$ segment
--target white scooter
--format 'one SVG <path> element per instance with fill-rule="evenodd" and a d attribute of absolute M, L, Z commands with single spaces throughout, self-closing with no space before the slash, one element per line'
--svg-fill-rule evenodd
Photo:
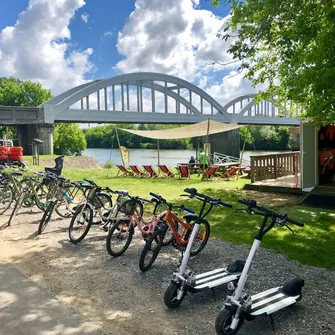
<path fill-rule="evenodd" d="M 302 299 L 302 286 L 304 286 L 304 280 L 300 278 L 294 278 L 288 281 L 281 286 L 275 287 L 251 296 L 243 291 L 253 259 L 258 249 L 265 234 L 271 230 L 276 225 L 283 227 L 285 226 L 292 231 L 287 222 L 302 227 L 304 224 L 287 217 L 287 215 L 280 214 L 266 208 L 258 206 L 256 200 L 239 200 L 240 203 L 247 206 L 247 212 L 251 214 L 258 214 L 264 216 L 263 221 L 256 236 L 241 275 L 238 281 L 237 286 L 233 283 L 228 284 L 228 289 L 234 290 L 233 294 L 227 297 L 223 307 L 217 317 L 215 325 L 216 333 L 220 335 L 230 335 L 237 334 L 245 319 L 249 321 L 254 319 L 257 316 L 267 314 L 270 318 L 274 329 L 273 320 L 271 314 L 297 302 Z M 267 224 L 269 219 L 271 222 Z"/>
<path fill-rule="evenodd" d="M 226 203 L 217 198 L 215 198 L 198 193 L 196 189 L 192 188 L 188 188 L 184 190 L 191 199 L 195 197 L 203 202 L 199 215 L 195 217 L 195 223 L 186 250 L 183 255 L 180 266 L 174 271 L 171 281 L 164 294 L 164 301 L 166 306 L 171 309 L 178 307 L 182 302 L 187 293 L 188 292 L 195 293 L 207 289 L 213 289 L 213 288 L 233 281 L 237 281 L 244 267 L 245 261 L 241 260 L 236 260 L 230 263 L 228 267 L 215 269 L 204 273 L 194 274 L 187 266 L 191 253 L 191 249 L 197 235 L 201 223 L 215 205 L 232 208 L 232 205 Z M 207 204 L 211 205 L 205 210 Z"/>

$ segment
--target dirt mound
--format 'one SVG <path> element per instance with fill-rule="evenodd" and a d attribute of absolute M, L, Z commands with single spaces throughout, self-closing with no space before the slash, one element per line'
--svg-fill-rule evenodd
<path fill-rule="evenodd" d="M 64 168 L 70 168 L 91 169 L 100 169 L 103 167 L 91 157 L 85 156 L 65 156 L 63 165 L 64 163 Z M 40 163 L 46 166 L 50 167 L 54 167 L 55 163 L 53 159 L 46 159 L 40 158 Z"/>

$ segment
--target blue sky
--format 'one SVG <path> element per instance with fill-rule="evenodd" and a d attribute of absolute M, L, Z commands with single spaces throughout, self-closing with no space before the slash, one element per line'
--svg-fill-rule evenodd
<path fill-rule="evenodd" d="M 198 85 L 222 103 L 240 95 L 254 91 L 249 82 L 243 80 L 243 75 L 236 75 L 236 68 L 213 65 L 213 61 L 228 62 L 232 59 L 226 51 L 229 45 L 216 38 L 216 32 L 227 18 L 229 8 L 222 6 L 215 8 L 204 0 L 123 0 L 0 0 L 0 76 L 14 76 L 24 80 L 31 80 L 40 82 L 56 94 L 89 80 L 111 77 L 121 73 L 140 71 L 160 72 L 179 76 Z"/>

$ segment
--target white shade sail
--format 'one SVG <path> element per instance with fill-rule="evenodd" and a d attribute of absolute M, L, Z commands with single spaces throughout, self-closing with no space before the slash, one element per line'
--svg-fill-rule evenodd
<path fill-rule="evenodd" d="M 224 132 L 243 127 L 243 125 L 231 124 L 226 124 L 211 120 L 207 120 L 199 123 L 194 124 L 176 128 L 159 130 L 144 130 L 137 130 L 118 128 L 118 129 L 140 136 L 148 138 L 157 139 L 178 139 L 195 137 L 202 136 L 206 136 L 208 131 L 208 135 L 212 134 Z"/>

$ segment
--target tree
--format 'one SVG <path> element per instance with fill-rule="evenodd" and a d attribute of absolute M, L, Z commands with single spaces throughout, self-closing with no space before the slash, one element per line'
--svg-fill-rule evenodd
<path fill-rule="evenodd" d="M 86 141 L 85 136 L 83 132 L 77 124 L 69 123 L 61 123 L 56 125 L 54 133 L 54 149 L 55 153 L 61 155 L 72 154 L 78 151 L 78 149 L 81 151 L 86 149 Z"/>
<path fill-rule="evenodd" d="M 22 81 L 16 78 L 12 77 L 8 78 L 4 77 L 0 77 L 0 105 L 9 106 L 25 106 L 36 107 L 38 106 L 52 97 L 51 90 L 43 89 L 41 83 L 36 83 L 29 81 Z"/>
<path fill-rule="evenodd" d="M 231 17 L 228 21 L 221 36 L 226 41 L 231 42 L 228 52 L 232 54 L 234 59 L 240 62 L 239 70 L 247 70 L 246 77 L 250 79 L 254 85 L 264 83 L 268 86 L 258 95 L 258 100 L 277 98 L 279 104 L 290 100 L 302 106 L 305 116 L 311 117 L 314 122 L 331 122 L 335 120 L 335 10 L 334 0 L 294 0 L 226 0 L 225 3 L 231 5 Z M 218 5 L 223 1 L 211 0 L 211 4 Z"/>

